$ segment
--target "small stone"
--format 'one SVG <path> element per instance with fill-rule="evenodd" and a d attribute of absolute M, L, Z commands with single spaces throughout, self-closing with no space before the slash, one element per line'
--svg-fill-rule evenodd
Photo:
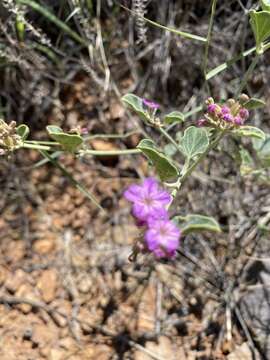
<path fill-rule="evenodd" d="M 57 274 L 55 270 L 53 269 L 49 269 L 44 271 L 43 271 L 41 276 L 37 284 L 37 287 L 40 291 L 43 299 L 46 303 L 50 303 L 55 298 L 55 294 L 57 286 Z"/>
<path fill-rule="evenodd" d="M 49 356 L 49 359 L 47 360 L 64 360 L 65 358 L 65 351 L 58 349 L 51 349 Z"/>
<path fill-rule="evenodd" d="M 34 244 L 33 248 L 35 252 L 36 252 L 41 255 L 44 255 L 49 253 L 54 250 L 55 246 L 55 239 L 53 238 L 47 238 L 45 239 L 37 240 Z"/>
<path fill-rule="evenodd" d="M 5 284 L 6 289 L 11 293 L 14 294 L 19 288 L 22 284 L 26 282 L 26 274 L 23 270 L 19 269 L 14 272 L 15 273 L 10 273 L 7 278 Z"/>

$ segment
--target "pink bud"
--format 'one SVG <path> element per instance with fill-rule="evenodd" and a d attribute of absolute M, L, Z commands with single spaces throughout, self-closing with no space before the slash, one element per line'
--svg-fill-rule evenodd
<path fill-rule="evenodd" d="M 226 114 L 222 115 L 222 119 L 227 122 L 233 122 L 234 118 L 233 117 L 230 113 L 224 113 Z"/>
<path fill-rule="evenodd" d="M 241 108 L 239 112 L 240 117 L 244 120 L 244 121 L 248 119 L 249 115 L 249 111 L 245 108 Z"/>
<path fill-rule="evenodd" d="M 225 105 L 221 107 L 221 112 L 223 115 L 226 114 L 230 113 L 230 108 L 227 106 Z"/>
<path fill-rule="evenodd" d="M 237 126 L 243 125 L 243 120 L 240 116 L 236 116 L 234 119 L 234 120 L 235 125 L 239 125 Z"/>
<path fill-rule="evenodd" d="M 217 105 L 215 104 L 209 104 L 207 107 L 207 112 L 211 114 L 214 114 L 215 113 L 217 109 Z"/>
<path fill-rule="evenodd" d="M 203 118 L 201 120 L 200 118 L 197 122 L 197 126 L 199 127 L 202 127 L 207 125 L 207 120 Z"/>

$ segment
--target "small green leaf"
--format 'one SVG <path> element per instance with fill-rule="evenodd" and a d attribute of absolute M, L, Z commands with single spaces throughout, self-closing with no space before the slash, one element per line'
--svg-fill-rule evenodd
<path fill-rule="evenodd" d="M 174 111 L 166 115 L 164 119 L 165 123 L 170 124 L 178 122 L 184 122 L 185 119 L 184 114 L 178 111 Z"/>
<path fill-rule="evenodd" d="M 165 156 L 159 149 L 157 149 L 153 141 L 148 139 L 145 139 L 141 140 L 137 147 L 137 148 L 141 150 L 153 164 L 155 167 L 159 176 L 162 181 L 166 181 L 176 177 L 178 174 L 178 170 L 177 168 L 170 159 Z"/>
<path fill-rule="evenodd" d="M 209 142 L 208 135 L 206 130 L 202 128 L 198 128 L 194 126 L 191 126 L 185 130 L 184 134 L 179 144 L 180 149 L 185 156 L 189 159 L 193 158 L 197 155 L 203 153 L 207 148 L 209 144 Z"/>
<path fill-rule="evenodd" d="M 144 108 L 143 106 L 143 102 L 141 98 L 133 94 L 127 94 L 122 97 L 122 101 L 131 109 L 136 113 L 143 119 L 141 120 L 147 121 L 148 119 L 147 113 Z"/>
<path fill-rule="evenodd" d="M 242 126 L 235 130 L 233 130 L 233 134 L 237 135 L 238 136 L 253 137 L 265 140 L 266 135 L 265 134 L 262 130 L 256 127 L 250 126 L 246 125 L 248 126 Z"/>
<path fill-rule="evenodd" d="M 46 127 L 48 133 L 50 137 L 60 144 L 65 150 L 69 151 L 74 152 L 78 146 L 82 144 L 83 140 L 81 136 L 77 134 L 69 134 L 64 132 L 60 127 L 52 125 L 50 125 Z"/>
<path fill-rule="evenodd" d="M 218 223 L 214 218 L 202 215 L 196 214 L 189 214 L 184 217 L 176 216 L 173 220 L 177 222 L 177 223 L 181 229 L 182 234 L 186 235 L 191 232 L 210 231 L 217 232 L 221 232 L 221 229 Z"/>
<path fill-rule="evenodd" d="M 251 110 L 263 107 L 267 104 L 263 101 L 263 100 L 255 98 L 250 98 L 248 101 L 243 104 L 243 105 L 246 109 Z"/>
<path fill-rule="evenodd" d="M 260 0 L 260 2 L 262 9 L 266 11 L 270 11 L 270 0 Z"/>
<path fill-rule="evenodd" d="M 250 21 L 253 32 L 255 37 L 256 43 L 256 50 L 258 54 L 262 53 L 263 51 L 263 42 L 269 38 L 270 34 L 270 12 L 268 11 L 264 11 L 256 12 L 255 10 L 251 10 L 249 14 L 250 14 Z"/>
<path fill-rule="evenodd" d="M 23 141 L 26 140 L 30 132 L 29 127 L 27 125 L 23 124 L 22 124 L 20 125 L 16 128 L 16 130 L 17 134 L 21 137 Z"/>

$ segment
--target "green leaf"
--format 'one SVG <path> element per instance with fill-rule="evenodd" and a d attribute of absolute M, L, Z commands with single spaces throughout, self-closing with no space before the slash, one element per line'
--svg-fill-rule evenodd
<path fill-rule="evenodd" d="M 193 158 L 197 155 L 203 153 L 207 148 L 209 144 L 208 134 L 206 130 L 202 128 L 198 128 L 194 126 L 191 126 L 185 130 L 184 134 L 179 144 L 180 149 L 185 156 L 189 159 Z"/>
<path fill-rule="evenodd" d="M 178 111 L 174 111 L 166 115 L 164 119 L 165 123 L 170 124 L 178 122 L 184 122 L 185 119 L 184 114 Z"/>
<path fill-rule="evenodd" d="M 30 132 L 29 127 L 27 125 L 23 124 L 22 124 L 20 125 L 16 128 L 16 130 L 17 134 L 21 137 L 23 141 L 26 140 Z"/>
<path fill-rule="evenodd" d="M 60 127 L 52 125 L 50 125 L 46 127 L 49 136 L 61 145 L 62 145 L 63 149 L 69 151 L 74 152 L 78 146 L 82 144 L 83 140 L 81 136 L 77 134 L 69 134 L 64 132 Z"/>
<path fill-rule="evenodd" d="M 262 9 L 266 11 L 270 11 L 270 0 L 260 0 L 260 2 Z"/>
<path fill-rule="evenodd" d="M 262 53 L 263 51 L 263 42 L 269 38 L 270 34 L 270 12 L 268 11 L 264 11 L 256 12 L 255 10 L 251 10 L 249 14 L 250 14 L 250 21 L 253 32 L 255 37 L 256 43 L 256 50 L 258 54 Z"/>
<path fill-rule="evenodd" d="M 256 127 L 250 126 L 246 125 L 248 126 L 242 126 L 239 128 L 233 131 L 232 133 L 238 136 L 242 136 L 249 137 L 258 138 L 264 140 L 265 140 L 266 135 L 265 134 L 262 130 Z"/>
<path fill-rule="evenodd" d="M 189 233 L 193 232 L 208 231 L 217 232 L 221 232 L 221 229 L 218 223 L 214 218 L 202 215 L 196 214 L 189 214 L 184 217 L 176 216 L 173 220 L 177 222 L 177 223 L 181 229 L 182 234 L 186 235 Z"/>
<path fill-rule="evenodd" d="M 153 141 L 148 139 L 144 139 L 138 144 L 137 148 L 141 150 L 153 164 L 154 165 L 159 176 L 162 181 L 166 181 L 176 177 L 178 175 L 178 171 L 177 167 L 173 164 L 171 160 L 164 155 L 159 149 L 157 149 Z"/>
<path fill-rule="evenodd" d="M 265 106 L 266 104 L 263 100 L 255 98 L 251 98 L 243 104 L 244 107 L 249 110 L 257 109 Z"/>
<path fill-rule="evenodd" d="M 122 101 L 131 109 L 135 112 L 145 121 L 147 121 L 148 120 L 147 113 L 144 108 L 143 106 L 143 102 L 141 98 L 133 94 L 127 94 L 122 97 Z"/>

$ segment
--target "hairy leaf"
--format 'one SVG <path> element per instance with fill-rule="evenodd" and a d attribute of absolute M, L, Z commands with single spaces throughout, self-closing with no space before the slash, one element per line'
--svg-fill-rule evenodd
<path fill-rule="evenodd" d="M 250 99 L 243 104 L 243 105 L 246 109 L 251 110 L 263 107 L 266 105 L 264 101 L 260 99 L 254 98 L 250 98 Z"/>
<path fill-rule="evenodd" d="M 166 115 L 164 119 L 165 123 L 170 124 L 177 122 L 184 122 L 185 119 L 184 114 L 178 111 L 174 111 Z"/>
<path fill-rule="evenodd" d="M 250 21 L 253 32 L 255 37 L 256 43 L 256 49 L 257 53 L 261 53 L 263 52 L 263 48 L 262 46 L 264 41 L 268 39 L 270 35 L 270 12 L 268 11 L 264 11 L 256 12 L 255 10 L 251 10 L 249 14 L 250 14 Z"/>
<path fill-rule="evenodd" d="M 143 102 L 141 98 L 133 94 L 127 94 L 122 97 L 122 101 L 131 109 L 140 116 L 143 120 L 147 120 L 147 114 L 143 106 Z"/>
<path fill-rule="evenodd" d="M 209 140 L 207 131 L 206 130 L 202 128 L 198 128 L 194 126 L 191 126 L 185 130 L 184 134 L 179 144 L 180 149 L 185 156 L 189 159 L 193 158 L 197 155 L 203 153 L 207 148 L 209 144 Z"/>
<path fill-rule="evenodd" d="M 137 148 L 141 150 L 153 164 L 154 165 L 159 176 L 162 181 L 166 181 L 176 177 L 178 174 L 178 170 L 171 160 L 163 153 L 158 149 L 156 147 L 153 141 L 148 139 L 144 139 L 138 144 Z"/>
<path fill-rule="evenodd" d="M 81 136 L 77 134 L 69 134 L 64 132 L 60 127 L 52 125 L 46 127 L 48 133 L 50 137 L 60 144 L 65 150 L 69 151 L 74 152 L 78 146 L 82 144 L 83 140 Z"/>
<path fill-rule="evenodd" d="M 246 125 L 248 126 L 242 126 L 239 128 L 235 130 L 233 130 L 233 134 L 238 135 L 236 136 L 241 136 L 257 138 L 264 140 L 265 140 L 266 135 L 265 134 L 262 130 L 256 127 Z"/>
<path fill-rule="evenodd" d="M 216 220 L 214 218 L 202 215 L 196 214 L 189 214 L 184 217 L 176 216 L 173 220 L 177 222 L 179 225 L 183 234 L 185 235 L 192 232 L 209 231 L 217 232 L 221 232 L 221 230 L 220 226 Z"/>
<path fill-rule="evenodd" d="M 23 124 L 22 124 L 20 125 L 16 128 L 16 129 L 17 134 L 23 139 L 21 140 L 26 140 L 30 132 L 29 127 L 27 125 Z"/>

